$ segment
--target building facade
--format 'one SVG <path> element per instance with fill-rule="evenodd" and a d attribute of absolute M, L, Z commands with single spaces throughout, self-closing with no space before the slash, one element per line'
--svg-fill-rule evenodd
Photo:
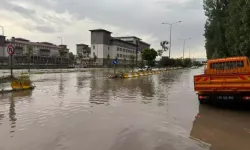
<path fill-rule="evenodd" d="M 93 62 L 93 57 L 91 60 L 90 56 L 91 52 L 91 48 L 88 45 L 84 44 L 76 44 L 76 50 L 77 54 L 75 60 L 76 58 L 76 66 L 79 67 L 89 67 Z"/>
<path fill-rule="evenodd" d="M 146 48 L 150 48 L 150 44 L 147 43 L 142 41 L 141 39 L 134 36 L 124 37 L 113 37 L 111 36 L 112 32 L 102 29 L 96 29 L 94 30 L 90 30 L 91 34 L 91 56 L 92 58 L 96 57 L 97 58 L 96 62 L 98 65 L 105 66 L 108 64 L 112 63 L 112 60 L 116 58 L 118 59 L 118 63 L 121 64 L 130 64 L 130 63 L 135 61 L 137 56 L 138 63 L 140 60 L 141 62 L 141 52 Z"/>
<path fill-rule="evenodd" d="M 91 49 L 88 45 L 84 44 L 76 44 L 76 48 L 77 54 L 78 57 L 87 58 L 89 58 L 90 52 L 91 54 Z"/>
<path fill-rule="evenodd" d="M 9 55 L 7 52 L 7 48 L 9 44 L 13 45 L 13 46 L 15 50 L 13 56 L 13 61 L 16 67 L 17 68 L 21 67 L 22 69 L 26 65 L 28 64 L 32 66 L 42 66 L 46 65 L 46 67 L 48 67 L 54 65 L 53 68 L 55 68 L 55 65 L 66 65 L 69 61 L 69 50 L 66 45 L 57 45 L 47 42 L 32 42 L 26 39 L 11 37 L 13 38 L 6 40 L 4 36 L 0 37 L 0 63 L 6 63 L 6 57 L 7 59 Z"/>

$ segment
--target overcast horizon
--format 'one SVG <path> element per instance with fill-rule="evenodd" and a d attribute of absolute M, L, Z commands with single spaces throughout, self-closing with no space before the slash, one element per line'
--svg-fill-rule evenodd
<path fill-rule="evenodd" d="M 159 43 L 164 40 L 169 41 L 169 25 L 162 25 L 162 22 L 172 23 L 173 22 L 182 21 L 182 23 L 173 26 L 172 37 L 172 48 L 171 57 L 182 57 L 183 43 L 183 38 L 193 38 L 187 41 L 185 52 L 185 56 L 189 57 L 188 50 L 190 47 L 191 57 L 201 58 L 205 58 L 206 54 L 204 46 L 204 26 L 206 18 L 204 14 L 202 1 L 194 0 L 126 0 L 121 1 L 113 0 L 45 0 L 41 1 L 35 0 L 0 0 L 0 26 L 4 27 L 5 36 L 9 38 L 13 36 L 27 39 L 31 41 L 35 41 L 39 42 L 46 41 L 59 45 L 61 41 L 58 37 L 63 37 L 63 44 L 68 45 L 71 52 L 76 53 L 76 44 L 82 43 L 90 45 L 90 34 L 89 30 L 102 28 L 111 31 L 113 36 L 135 36 L 140 38 L 144 41 L 151 44 L 151 47 L 157 50 L 161 48 Z M 168 51 L 162 55 L 164 56 L 168 56 Z"/>

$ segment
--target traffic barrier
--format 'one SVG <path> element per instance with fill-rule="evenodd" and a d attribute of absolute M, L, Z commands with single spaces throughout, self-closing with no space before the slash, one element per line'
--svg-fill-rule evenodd
<path fill-rule="evenodd" d="M 133 78 L 134 77 L 138 77 L 138 74 L 136 73 L 132 73 Z"/>
<path fill-rule="evenodd" d="M 124 73 L 123 76 L 125 78 L 132 78 L 133 77 L 131 73 Z"/>
<path fill-rule="evenodd" d="M 140 76 L 145 76 L 145 73 L 143 72 L 139 72 L 140 74 Z"/>
<path fill-rule="evenodd" d="M 0 93 L 4 93 L 9 92 L 17 91 L 21 90 L 34 89 L 35 87 L 30 80 L 28 76 L 24 76 L 24 75 L 20 77 L 17 78 L 19 79 L 16 79 L 3 85 L 0 89 Z"/>
<path fill-rule="evenodd" d="M 154 70 L 156 71 L 151 71 L 139 72 L 125 73 L 123 74 L 123 78 L 133 78 L 142 76 L 155 75 L 159 74 L 165 71 L 163 70 Z"/>

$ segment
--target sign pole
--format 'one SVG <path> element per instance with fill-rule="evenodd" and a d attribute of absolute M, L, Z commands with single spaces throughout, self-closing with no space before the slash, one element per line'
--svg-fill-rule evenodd
<path fill-rule="evenodd" d="M 118 65 L 118 61 L 117 58 L 113 60 L 113 62 L 114 68 L 113 66 L 114 70 L 114 75 L 115 77 L 116 65 L 117 63 Z"/>
<path fill-rule="evenodd" d="M 10 60 L 11 66 L 10 64 L 11 74 L 11 78 L 13 78 L 13 68 L 12 64 L 13 66 L 12 61 L 12 53 L 10 56 Z"/>
<path fill-rule="evenodd" d="M 11 74 L 11 78 L 13 78 L 13 57 L 12 59 L 14 52 L 14 48 L 11 44 L 9 45 L 8 46 L 7 51 L 10 57 L 10 66 Z"/>

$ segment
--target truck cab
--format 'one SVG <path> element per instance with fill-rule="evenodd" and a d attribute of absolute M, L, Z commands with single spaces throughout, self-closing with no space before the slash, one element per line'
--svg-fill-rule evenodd
<path fill-rule="evenodd" d="M 194 90 L 197 92 L 199 101 L 201 103 L 205 103 L 210 101 L 219 100 L 250 100 L 250 72 L 249 59 L 243 56 L 241 57 L 231 57 L 227 58 L 217 59 L 208 60 L 206 66 L 204 70 L 204 74 L 194 76 Z"/>

